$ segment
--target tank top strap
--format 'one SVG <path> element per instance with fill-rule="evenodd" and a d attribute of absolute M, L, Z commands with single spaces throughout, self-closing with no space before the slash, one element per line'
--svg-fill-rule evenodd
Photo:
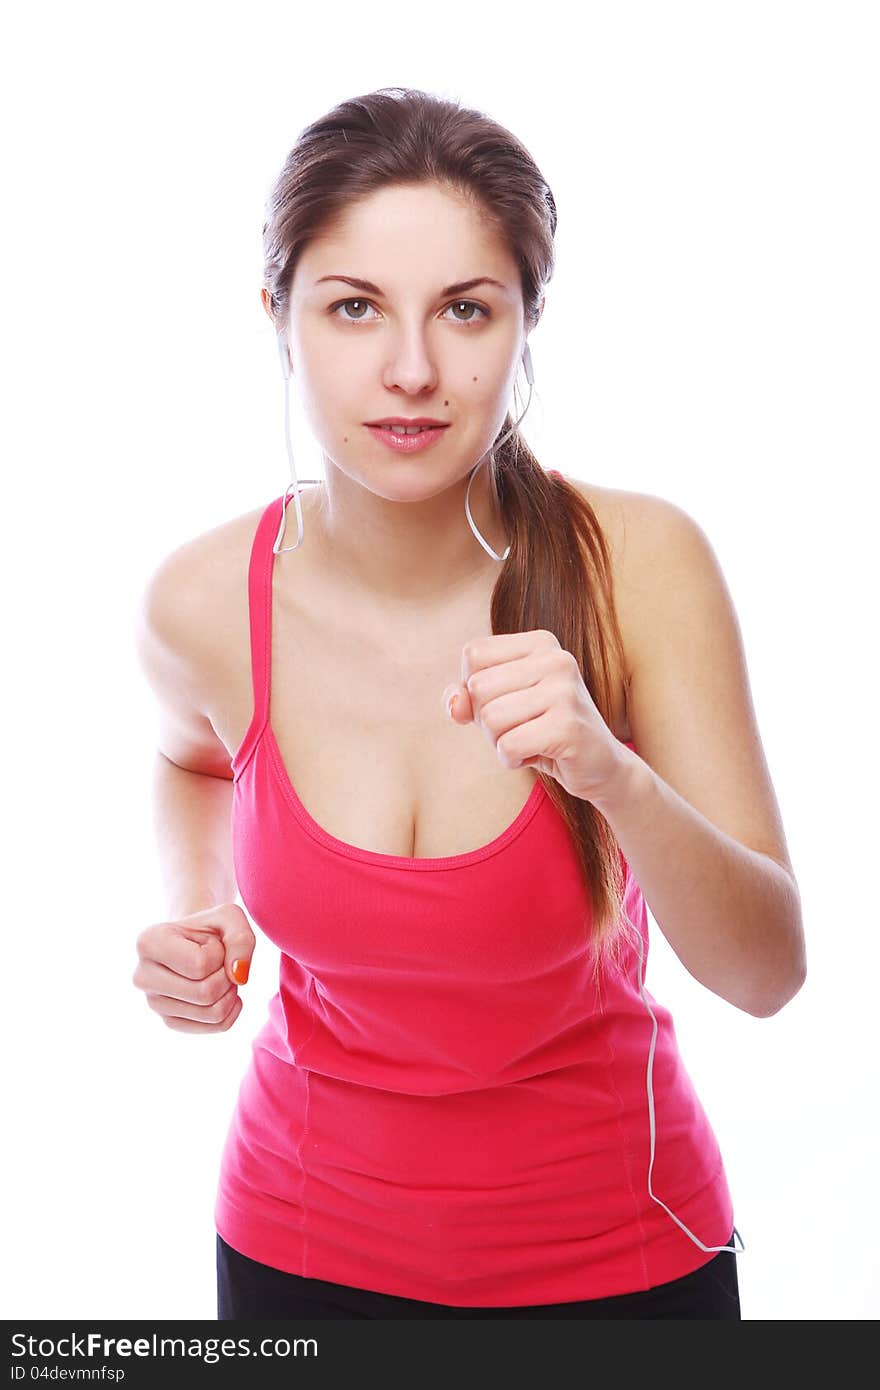
<path fill-rule="evenodd" d="M 253 728 L 255 735 L 261 733 L 269 714 L 271 667 L 272 607 L 272 580 L 275 555 L 273 548 L 280 524 L 284 495 L 272 500 L 264 510 L 257 527 L 252 544 L 248 572 L 248 589 L 253 697 L 254 703 Z"/>

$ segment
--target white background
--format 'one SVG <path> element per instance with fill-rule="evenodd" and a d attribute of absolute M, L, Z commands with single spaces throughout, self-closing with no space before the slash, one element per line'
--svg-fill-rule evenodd
<path fill-rule="evenodd" d="M 537 388 L 523 430 L 542 463 L 576 477 L 668 497 L 698 519 L 718 553 L 741 621 L 759 724 L 801 890 L 808 943 L 809 981 L 780 1015 L 759 1021 L 710 994 L 683 969 L 653 921 L 648 989 L 672 1010 L 682 1053 L 720 1142 L 746 1253 L 737 1259 L 744 1319 L 875 1319 L 880 1311 L 875 983 L 877 975 L 876 535 L 878 292 L 876 6 L 852 3 L 661 3 L 481 7 L 448 2 L 437 9 L 274 4 L 28 5 L 7 20 L 0 86 L 4 137 L 3 275 L 5 703 L 4 1089 L 8 1139 L 3 1149 L 5 1317 L 215 1318 L 213 1201 L 220 1152 L 238 1086 L 277 977 L 277 951 L 260 933 L 242 1015 L 230 1032 L 201 1038 L 168 1030 L 131 983 L 137 933 L 165 913 L 150 820 L 155 707 L 132 645 L 135 605 L 152 570 L 174 545 L 279 495 L 288 480 L 277 347 L 260 302 L 262 204 L 298 131 L 338 101 L 386 85 L 418 86 L 481 108 L 521 137 L 547 178 L 559 206 L 558 265 L 532 346 Z M 300 478 L 321 469 L 295 414 Z"/>

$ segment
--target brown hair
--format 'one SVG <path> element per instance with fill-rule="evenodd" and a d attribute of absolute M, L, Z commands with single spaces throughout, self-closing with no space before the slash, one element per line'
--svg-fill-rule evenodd
<path fill-rule="evenodd" d="M 356 201 L 388 185 L 438 184 L 471 202 L 507 241 L 519 266 L 527 332 L 538 322 L 544 287 L 553 275 L 557 216 L 554 196 L 529 153 L 514 135 L 483 113 L 420 90 L 392 87 L 346 100 L 302 130 L 270 192 L 263 229 L 264 279 L 278 333 L 288 324 L 290 288 L 297 262 L 308 241 L 344 219 Z M 500 447 L 494 447 L 494 484 L 510 548 L 491 597 L 492 633 L 546 629 L 577 659 L 584 682 L 602 717 L 610 726 L 613 694 L 607 647 L 612 642 L 623 670 L 625 657 L 614 605 L 609 554 L 595 511 L 577 489 L 542 468 L 517 428 Z M 553 776 L 537 773 L 570 832 L 590 906 L 587 921 L 595 950 L 594 967 L 607 952 L 615 957 L 624 926 L 622 853 L 606 820 L 591 803 L 569 794 Z M 514 424 L 509 412 L 495 439 Z"/>

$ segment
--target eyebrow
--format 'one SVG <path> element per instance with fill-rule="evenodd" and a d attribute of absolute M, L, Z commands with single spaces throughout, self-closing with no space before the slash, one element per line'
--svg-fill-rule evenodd
<path fill-rule="evenodd" d="M 490 277 L 483 276 L 448 285 L 439 293 L 443 296 L 452 295 L 463 293 L 482 284 L 490 284 L 508 293 L 508 286 Z M 339 275 L 326 275 L 315 281 L 316 285 L 327 281 L 338 280 L 366 293 L 384 297 L 384 292 L 376 285 L 370 281 L 349 276 Z"/>

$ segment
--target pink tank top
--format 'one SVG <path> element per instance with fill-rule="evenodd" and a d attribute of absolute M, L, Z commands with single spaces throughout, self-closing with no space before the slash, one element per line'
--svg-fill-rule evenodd
<path fill-rule="evenodd" d="M 233 759 L 233 863 L 242 902 L 251 919 L 280 950 L 279 986 L 255 1040 L 223 1148 L 215 1207 L 216 1230 L 238 1252 L 282 1271 L 405 1297 L 467 1307 L 516 1306 L 580 1300 L 643 1290 L 687 1274 L 714 1257 L 692 1241 L 648 1192 L 650 1146 L 646 1067 L 654 1025 L 638 991 L 639 961 L 634 946 L 593 985 L 584 915 L 588 905 L 568 830 L 538 778 L 519 814 L 496 839 L 469 852 L 441 858 L 413 858 L 358 849 L 323 830 L 300 801 L 274 739 L 269 712 L 273 554 L 283 498 L 266 507 L 254 538 L 248 575 L 254 706 L 252 721 Z M 705 1246 L 721 1246 L 731 1238 L 733 1207 L 716 1138 L 679 1054 L 672 1017 L 646 990 L 659 1026 L 652 1074 L 656 1130 L 652 1190 Z M 626 874 L 625 908 L 648 953 L 647 905 L 622 856 Z"/>

